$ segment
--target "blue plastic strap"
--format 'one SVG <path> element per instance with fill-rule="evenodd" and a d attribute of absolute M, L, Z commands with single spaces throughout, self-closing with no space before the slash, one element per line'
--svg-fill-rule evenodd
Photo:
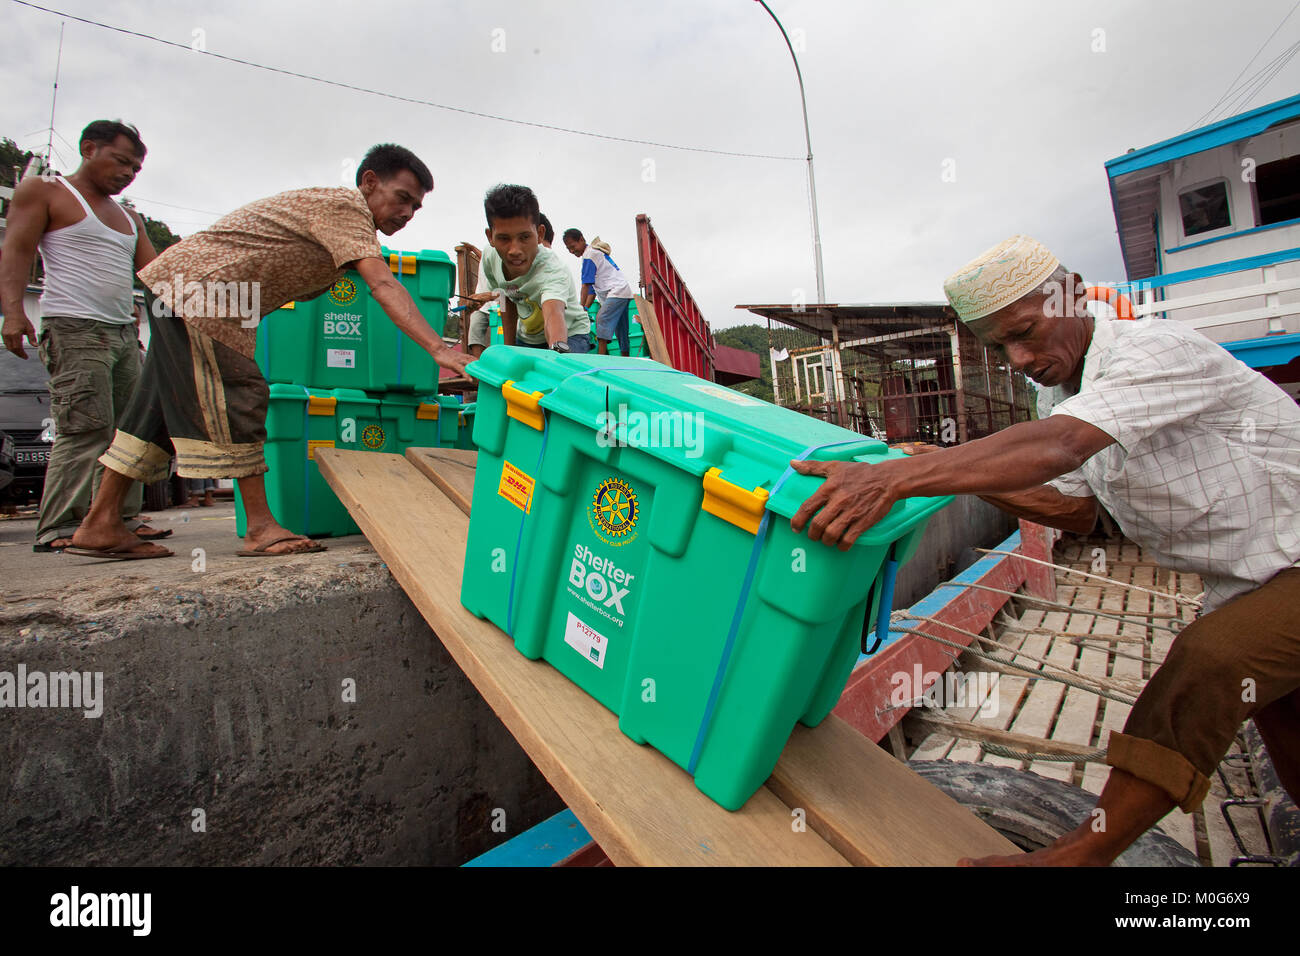
<path fill-rule="evenodd" d="M 771 512 L 765 510 L 755 537 L 728 633 L 687 768 L 689 773 L 694 774 L 698 764 L 738 635 L 740 625 L 756 573 L 758 563 L 770 525 Z M 854 439 L 809 446 L 793 460 L 803 461 L 813 454 L 827 448 L 848 444 L 856 444 L 864 440 L 860 437 Z M 786 481 L 795 473 L 792 465 L 788 465 L 769 493 L 769 500 L 778 493 Z"/>
<path fill-rule="evenodd" d="M 523 534 L 527 518 L 533 507 L 533 498 L 537 489 L 540 485 L 540 476 L 542 463 L 546 449 L 549 430 L 547 418 L 543 412 L 542 439 L 534 475 L 536 476 L 533 491 L 530 495 L 527 508 L 521 516 L 514 554 L 512 559 L 511 576 L 509 584 L 506 633 L 513 639 L 514 605 L 518 567 L 521 563 L 520 559 Z"/>
<path fill-rule="evenodd" d="M 896 544 L 891 544 L 884 567 L 882 586 L 876 618 L 876 639 L 870 649 L 862 647 L 862 652 L 868 656 L 875 653 L 889 631 L 896 577 L 900 563 L 894 558 Z"/>

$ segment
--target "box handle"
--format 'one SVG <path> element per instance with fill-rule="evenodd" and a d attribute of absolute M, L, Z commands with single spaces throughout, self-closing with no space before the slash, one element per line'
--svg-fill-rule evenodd
<path fill-rule="evenodd" d="M 307 411 L 309 415 L 333 417 L 336 413 L 337 399 L 333 397 L 309 395 Z"/>
<path fill-rule="evenodd" d="M 515 387 L 513 380 L 508 380 L 502 384 L 502 395 L 507 404 L 507 416 L 515 419 L 539 431 L 543 430 L 544 422 L 544 413 L 539 404 L 543 396 L 543 392 L 535 391 L 529 394 Z"/>
<path fill-rule="evenodd" d="M 701 509 L 753 534 L 757 534 L 770 492 L 760 487 L 749 491 L 722 478 L 718 466 L 708 469 L 703 479 L 704 496 Z"/>

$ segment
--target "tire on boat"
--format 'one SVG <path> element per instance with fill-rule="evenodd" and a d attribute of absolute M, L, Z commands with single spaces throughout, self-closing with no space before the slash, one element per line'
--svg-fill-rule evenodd
<path fill-rule="evenodd" d="M 1030 851 L 1043 848 L 1088 819 L 1096 804 L 1096 796 L 1080 788 L 1027 771 L 986 764 L 939 760 L 909 762 L 909 767 L 962 805 L 1023 850 Z M 1168 835 L 1154 828 L 1141 837 L 1115 861 L 1114 866 L 1200 867 L 1197 857 Z"/>

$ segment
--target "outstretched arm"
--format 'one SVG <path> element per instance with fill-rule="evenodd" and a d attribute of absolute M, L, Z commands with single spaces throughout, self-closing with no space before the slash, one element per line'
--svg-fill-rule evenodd
<path fill-rule="evenodd" d="M 372 295 L 395 325 L 435 359 L 438 365 L 464 375 L 466 365 L 473 360 L 471 356 L 451 349 L 423 318 L 409 293 L 393 276 L 387 263 L 376 257 L 357 260 L 353 265 L 371 290 Z"/>
<path fill-rule="evenodd" d="M 1090 533 L 1096 525 L 1098 510 L 1097 499 L 1090 495 L 1076 496 L 1066 495 L 1053 486 L 1045 484 L 1025 491 L 999 494 L 980 494 L 980 498 L 1015 517 L 1034 521 L 1047 526 L 1082 534 Z M 904 443 L 894 447 L 912 456 L 942 451 L 942 447 L 921 443 Z"/>
<path fill-rule="evenodd" d="M 1073 470 L 1114 441 L 1107 433 L 1083 421 L 1058 414 L 1041 421 L 1020 423 L 988 437 L 934 453 L 873 464 L 846 462 L 792 462 L 792 467 L 801 474 L 825 476 L 827 480 L 801 507 L 792 520 L 792 528 L 800 533 L 807 524 L 809 537 L 847 550 L 862 533 L 882 519 L 897 500 L 908 497 L 967 493 L 1008 498 L 1026 492 Z"/>

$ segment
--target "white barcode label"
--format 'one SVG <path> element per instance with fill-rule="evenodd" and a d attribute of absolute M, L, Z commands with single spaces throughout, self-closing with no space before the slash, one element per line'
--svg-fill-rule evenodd
<path fill-rule="evenodd" d="M 567 619 L 565 638 L 565 642 L 576 650 L 602 670 L 608 643 L 607 638 L 583 622 L 570 612 Z"/>
<path fill-rule="evenodd" d="M 327 350 L 327 367 L 334 368 L 355 368 L 355 350 L 333 349 Z"/>

